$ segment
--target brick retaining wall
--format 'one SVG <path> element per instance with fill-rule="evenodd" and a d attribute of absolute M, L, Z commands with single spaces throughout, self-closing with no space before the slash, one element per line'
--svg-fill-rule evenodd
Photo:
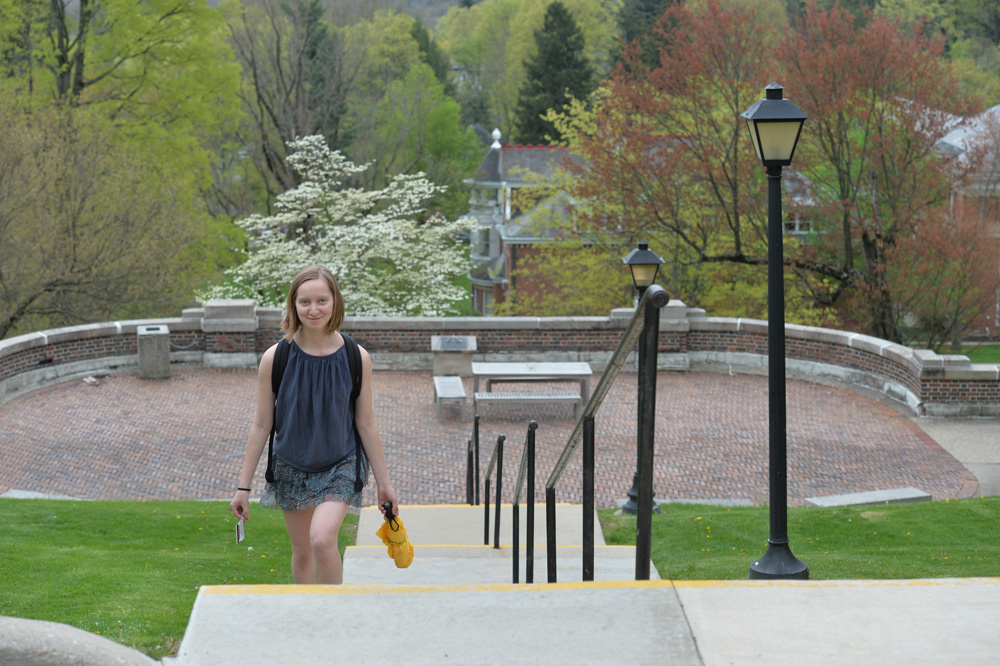
<path fill-rule="evenodd" d="M 133 371 L 137 366 L 137 329 L 144 325 L 157 324 L 169 327 L 171 363 L 220 367 L 254 367 L 261 353 L 280 338 L 281 310 L 255 307 L 252 301 L 211 301 L 203 308 L 185 310 L 180 318 L 103 323 L 38 332 L 0 341 L 0 402 L 34 387 L 100 371 Z M 790 325 L 786 327 L 786 366 L 789 377 L 830 383 L 887 396 L 916 414 L 931 416 L 1000 416 L 1000 364 L 971 364 L 965 356 L 942 356 L 926 350 L 915 350 L 869 336 L 835 330 Z M 542 318 L 524 317 L 419 318 L 346 318 L 343 328 L 371 353 L 376 368 L 428 370 L 432 367 L 431 337 L 435 335 L 471 335 L 477 338 L 476 360 L 581 360 L 590 362 L 598 372 L 604 368 L 626 328 L 630 311 L 616 311 L 609 317 Z M 709 317 L 674 300 L 662 313 L 659 346 L 660 368 L 683 371 L 767 372 L 767 321 Z"/>

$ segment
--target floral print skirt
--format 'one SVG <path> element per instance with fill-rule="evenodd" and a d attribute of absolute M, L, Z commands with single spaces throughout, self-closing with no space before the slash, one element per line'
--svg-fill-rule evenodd
<path fill-rule="evenodd" d="M 312 473 L 297 469 L 275 456 L 274 461 L 274 483 L 267 483 L 260 501 L 262 507 L 290 511 L 303 510 L 316 507 L 325 502 L 336 501 L 344 502 L 353 507 L 361 507 L 362 491 L 355 492 L 355 464 L 356 456 L 352 454 L 326 471 Z M 368 465 L 363 453 L 361 478 L 364 485 L 368 483 Z"/>

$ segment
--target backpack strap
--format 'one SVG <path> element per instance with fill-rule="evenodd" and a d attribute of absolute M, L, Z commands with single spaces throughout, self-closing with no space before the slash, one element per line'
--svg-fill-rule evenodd
<path fill-rule="evenodd" d="M 271 374 L 271 382 L 272 390 L 276 398 L 288 360 L 289 350 L 289 342 L 287 338 L 282 338 L 278 344 L 273 358 Z M 273 417 L 271 430 L 268 442 L 268 457 L 265 478 L 267 482 L 274 483 L 273 445 L 275 430 L 275 420 Z"/>
<path fill-rule="evenodd" d="M 352 389 L 350 397 L 351 410 L 353 415 L 356 405 L 356 400 L 360 394 L 362 382 L 362 361 L 359 347 L 355 340 L 349 335 L 341 332 L 345 345 L 352 382 Z M 363 485 L 361 474 L 363 459 L 361 439 L 355 422 L 354 428 L 356 464 L 355 477 L 355 492 L 361 492 Z"/>

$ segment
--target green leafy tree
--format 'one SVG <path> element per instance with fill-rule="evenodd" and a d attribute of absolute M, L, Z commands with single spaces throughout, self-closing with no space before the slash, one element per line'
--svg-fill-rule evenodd
<path fill-rule="evenodd" d="M 56 285 L 66 297 L 56 298 L 49 288 L 34 291 L 27 300 L 9 291 L 14 316 L 7 321 L 62 322 L 99 317 L 110 311 L 162 315 L 164 304 L 179 306 L 199 280 L 210 279 L 220 265 L 228 265 L 237 231 L 225 218 L 211 215 L 205 206 L 222 134 L 239 119 L 238 101 L 239 71 L 225 37 L 224 13 L 203 0 L 82 0 L 26 1 L 0 0 L 0 92 L 5 120 L 26 113 L 38 120 L 32 131 L 51 134 L 53 146 L 37 143 L 38 161 L 21 163 L 25 176 L 35 183 L 31 204 L 37 216 L 51 215 L 41 224 L 59 238 L 63 228 L 82 229 L 124 245 L 119 255 L 72 237 L 75 256 L 109 264 L 90 270 L 93 275 L 106 278 L 105 286 L 88 286 L 92 277 L 80 278 L 80 289 L 64 289 L 56 276 L 44 285 Z M 24 260 L 40 262 L 32 268 L 45 276 L 74 275 L 79 267 L 54 250 L 52 256 L 24 251 L 16 262 L 22 271 Z M 77 219 L 68 223 L 65 208 L 76 197 L 85 198 L 95 212 L 103 207 L 104 220 L 84 219 L 94 211 L 79 211 Z M 152 248 L 148 268 L 125 251 Z M 38 166 L 57 152 L 66 166 Z M 158 229 L 154 231 L 135 221 L 141 210 Z M 133 290 L 148 275 L 149 295 Z M 168 248 L 178 261 L 164 263 L 159 256 Z M 94 162 L 91 174 L 76 173 L 89 160 Z M 21 274 L 8 266 L 1 267 L 9 278 Z M 110 165 L 118 158 L 126 172 Z"/>
<path fill-rule="evenodd" d="M 455 92 L 455 87 L 450 74 L 450 58 L 438 44 L 422 21 L 415 18 L 411 33 L 419 48 L 422 62 L 430 66 L 438 80 L 442 84 L 447 95 L 453 96 Z"/>
<path fill-rule="evenodd" d="M 224 35 L 224 15 L 201 0 L 182 2 L 175 0 L 79 0 L 54 0 L 48 3 L 0 2 L 0 22 L 7 37 L 7 47 L 0 51 L 0 58 L 9 72 L 1 85 L 14 90 L 24 103 L 44 107 L 59 104 L 97 109 L 119 129 L 112 139 L 139 142 L 154 153 L 162 168 L 173 168 L 178 179 L 185 173 L 204 184 L 212 157 L 205 147 L 205 137 L 214 135 L 237 117 L 238 109 L 234 103 L 239 75 Z"/>
<path fill-rule="evenodd" d="M 230 41 L 242 70 L 243 85 L 238 96 L 247 121 L 234 127 L 227 152 L 235 158 L 227 167 L 220 199 L 227 203 L 237 197 L 240 203 L 226 206 L 226 211 L 238 216 L 260 208 L 269 210 L 278 194 L 297 185 L 295 174 L 286 166 L 286 144 L 301 136 L 320 134 L 334 147 L 341 146 L 347 116 L 346 106 L 364 51 L 345 50 L 343 34 L 323 20 L 323 5 L 317 0 L 252 0 L 235 8 L 228 21 Z M 251 189 L 240 196 L 233 191 L 240 186 Z M 248 178 L 247 159 L 252 167 L 254 178 Z"/>
<path fill-rule="evenodd" d="M 468 210 L 468 194 L 460 182 L 472 173 L 482 158 L 482 147 L 473 130 L 461 126 L 461 111 L 458 103 L 446 94 L 443 86 L 428 65 L 420 63 L 413 67 L 404 79 L 390 83 L 374 112 L 371 140 L 355 146 L 351 152 L 355 158 L 374 161 L 369 170 L 379 173 L 377 182 L 387 182 L 396 174 L 423 172 L 433 182 L 447 188 L 437 193 L 429 206 L 453 219 Z"/>
<path fill-rule="evenodd" d="M 640 59 L 646 67 L 656 67 L 659 60 L 659 43 L 655 35 L 655 26 L 672 3 L 672 0 L 624 0 L 619 6 L 618 23 L 621 40 L 624 45 L 635 45 L 639 48 Z M 620 48 L 616 53 L 616 60 L 621 60 L 621 53 Z"/>
<path fill-rule="evenodd" d="M 365 53 L 349 100 L 348 141 L 342 149 L 354 162 L 370 164 L 369 168 L 355 175 L 357 183 L 369 189 L 378 189 L 386 186 L 398 174 L 421 172 L 442 188 L 436 190 L 429 207 L 453 217 L 466 209 L 461 181 L 471 173 L 481 158 L 481 148 L 472 131 L 463 126 L 459 106 L 449 95 L 429 64 L 424 63 L 426 54 L 413 34 L 414 20 L 409 16 L 377 11 L 372 20 L 357 24 L 350 32 L 349 44 L 352 51 Z"/>
<path fill-rule="evenodd" d="M 458 68 L 458 100 L 462 105 L 464 122 L 499 128 L 509 137 L 515 128 L 517 98 L 525 77 L 525 61 L 536 51 L 534 32 L 542 28 L 548 3 L 531 0 L 484 0 L 469 9 L 454 7 L 439 21 L 436 31 L 438 41 Z M 573 17 L 584 36 L 586 58 L 602 76 L 610 67 L 610 54 L 617 40 L 617 32 L 612 5 L 602 0 L 560 0 Z"/>
<path fill-rule="evenodd" d="M 198 284 L 212 276 L 209 262 L 217 228 L 203 224 L 190 199 L 178 198 L 174 183 L 163 179 L 157 166 L 139 145 L 106 140 L 115 126 L 94 110 L 61 108 L 49 113 L 25 112 L 5 98 L 0 105 L 0 337 L 55 326 L 72 325 L 115 318 L 150 317 L 179 309 Z"/>
<path fill-rule="evenodd" d="M 557 0 L 549 5 L 546 11 L 543 27 L 535 33 L 536 53 L 528 59 L 525 67 L 526 76 L 520 91 L 516 113 L 518 127 L 516 137 L 522 143 L 540 144 L 559 141 L 561 136 L 555 126 L 543 117 L 549 109 L 561 109 L 566 103 L 566 95 L 579 99 L 587 99 L 596 85 L 593 67 L 584 55 L 585 42 L 583 34 L 564 5 Z"/>

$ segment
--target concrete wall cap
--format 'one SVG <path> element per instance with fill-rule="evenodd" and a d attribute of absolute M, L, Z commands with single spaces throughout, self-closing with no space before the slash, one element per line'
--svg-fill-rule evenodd
<path fill-rule="evenodd" d="M 739 320 L 735 318 L 722 318 L 714 317 L 712 318 L 697 319 L 689 321 L 690 330 L 695 331 L 718 332 L 735 332 L 739 330 Z"/>
<path fill-rule="evenodd" d="M 969 367 L 971 363 L 970 359 L 966 356 L 962 355 L 941 355 L 942 361 L 945 367 Z"/>
<path fill-rule="evenodd" d="M 970 368 L 972 371 L 977 373 L 987 380 L 1000 381 L 1000 364 L 971 364 Z"/>
<path fill-rule="evenodd" d="M 813 327 L 795 324 L 785 324 L 785 338 L 804 339 L 810 339 L 816 329 Z"/>
<path fill-rule="evenodd" d="M 11 355 L 31 349 L 45 346 L 47 337 L 39 332 L 32 332 L 0 341 L 0 358 Z"/>
<path fill-rule="evenodd" d="M 594 331 L 599 330 L 622 330 L 627 321 L 615 320 L 605 317 L 580 317 L 555 317 L 538 319 L 538 328 L 542 330 Z"/>
<path fill-rule="evenodd" d="M 913 356 L 919 363 L 922 368 L 942 368 L 944 364 L 940 356 L 931 350 L 923 349 L 916 350 L 913 350 Z"/>
<path fill-rule="evenodd" d="M 91 324 L 81 325 L 61 328 L 40 332 L 46 339 L 46 344 L 53 344 L 76 340 L 80 340 L 117 335 L 118 333 L 118 328 L 115 323 L 106 323 Z"/>
<path fill-rule="evenodd" d="M 203 328 L 201 319 L 187 319 L 182 318 L 174 320 L 164 320 L 160 322 L 166 325 L 170 328 L 171 333 L 192 332 L 190 331 L 201 332 Z"/>
<path fill-rule="evenodd" d="M 857 349 L 879 355 L 883 355 L 884 350 L 895 343 L 879 338 L 863 334 L 852 334 L 848 336 L 848 346 Z"/>
<path fill-rule="evenodd" d="M 348 331 L 359 329 L 358 323 L 362 324 L 361 328 L 368 330 L 429 330 L 438 331 L 444 329 L 443 318 L 423 317 L 406 318 L 402 317 L 359 317 L 355 315 L 345 316 L 345 318 L 341 328 Z"/>
<path fill-rule="evenodd" d="M 765 335 L 767 334 L 769 326 L 767 320 L 762 320 L 749 318 L 745 319 L 742 318 L 738 320 L 738 331 L 752 334 Z"/>
<path fill-rule="evenodd" d="M 955 381 L 970 381 L 979 382 L 1000 380 L 1000 366 L 988 364 L 973 364 L 975 365 L 952 367 L 946 367 L 922 373 L 922 377 L 932 378 L 936 380 Z"/>
<path fill-rule="evenodd" d="M 616 308 L 611 310 L 610 315 L 611 319 L 629 319 L 634 315 L 635 308 Z"/>
<path fill-rule="evenodd" d="M 799 338 L 815 342 L 844 346 L 848 346 L 848 338 L 850 334 L 840 330 L 815 327 L 808 327 L 802 326 L 800 330 Z"/>
<path fill-rule="evenodd" d="M 535 317 L 461 317 L 459 318 L 444 318 L 442 329 L 447 330 L 512 330 L 516 329 L 529 330 L 536 330 L 540 328 L 541 318 Z"/>
<path fill-rule="evenodd" d="M 897 345 L 892 345 L 884 349 L 883 355 L 886 359 L 909 368 L 915 368 L 917 364 L 914 355 L 914 351 L 910 348 Z"/>
<path fill-rule="evenodd" d="M 204 309 L 205 312 L 204 316 L 206 320 L 255 320 L 255 302 L 251 299 L 212 299 L 207 302 Z"/>

